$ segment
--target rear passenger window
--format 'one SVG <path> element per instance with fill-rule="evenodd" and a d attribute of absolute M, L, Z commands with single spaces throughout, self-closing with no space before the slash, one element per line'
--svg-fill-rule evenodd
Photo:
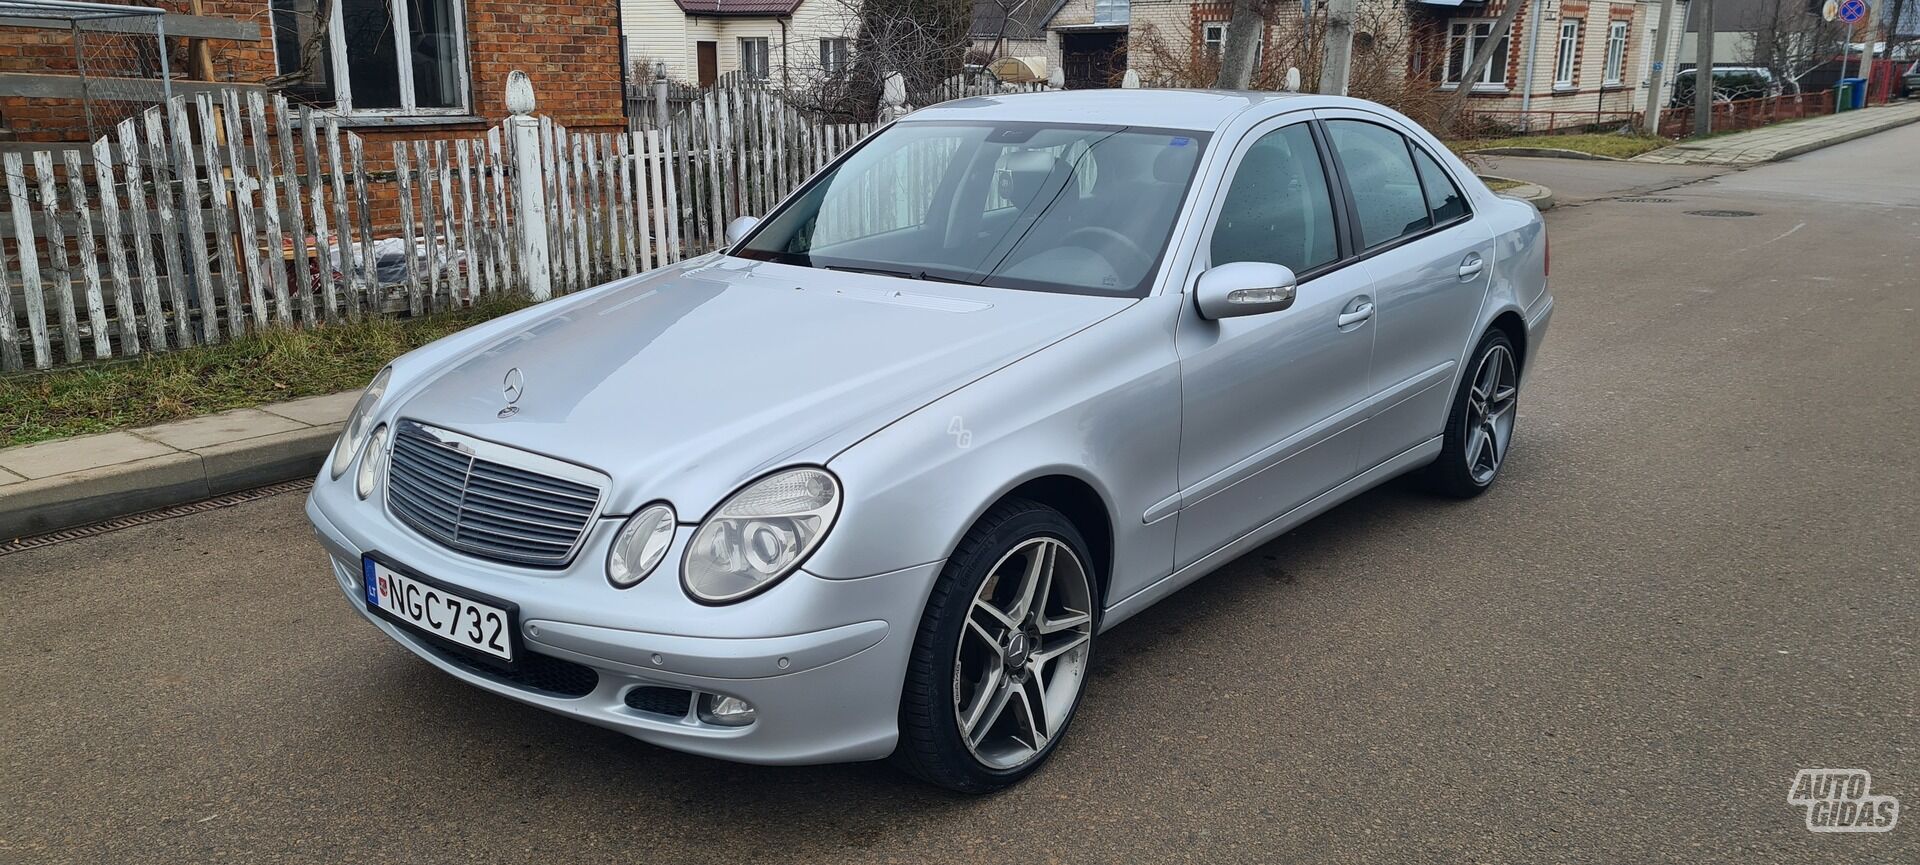
<path fill-rule="evenodd" d="M 1463 195 L 1435 160 L 1416 145 L 1413 149 L 1415 162 L 1424 188 L 1428 205 L 1435 224 L 1443 224 L 1466 214 L 1467 209 Z"/>
<path fill-rule="evenodd" d="M 1299 274 L 1333 261 L 1339 256 L 1330 193 L 1324 170 L 1308 126 L 1304 122 L 1267 133 L 1250 146 L 1236 168 L 1210 242 L 1211 265 L 1248 261 L 1282 264 Z"/>
<path fill-rule="evenodd" d="M 1372 123 L 1348 120 L 1333 120 L 1326 123 L 1335 150 L 1345 172 L 1358 214 L 1363 245 L 1369 249 L 1426 229 L 1431 223 L 1427 201 L 1405 139 L 1399 133 Z"/>

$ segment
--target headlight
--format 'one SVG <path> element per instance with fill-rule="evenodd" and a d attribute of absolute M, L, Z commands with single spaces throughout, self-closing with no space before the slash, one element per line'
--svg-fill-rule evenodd
<path fill-rule="evenodd" d="M 614 540 L 607 560 L 607 573 L 609 581 L 618 588 L 628 588 L 648 576 L 664 557 L 672 541 L 676 525 L 675 514 L 671 507 L 657 503 L 642 510 L 627 521 Z"/>
<path fill-rule="evenodd" d="M 363 500 L 370 496 L 386 457 L 386 442 L 389 430 L 384 424 L 376 428 L 369 439 L 365 456 L 361 461 L 356 478 L 356 493 Z"/>
<path fill-rule="evenodd" d="M 368 436 L 373 413 L 378 405 L 391 378 L 391 366 L 379 373 L 356 403 L 334 448 L 331 466 L 331 477 L 336 480 L 344 474 L 350 462 Z"/>
<path fill-rule="evenodd" d="M 823 539 L 838 513 L 840 491 L 836 478 L 823 468 L 789 469 L 758 480 L 732 495 L 702 524 L 689 543 L 683 566 L 684 587 L 696 600 L 708 603 L 723 603 L 740 600 L 766 588 L 795 570 Z"/>

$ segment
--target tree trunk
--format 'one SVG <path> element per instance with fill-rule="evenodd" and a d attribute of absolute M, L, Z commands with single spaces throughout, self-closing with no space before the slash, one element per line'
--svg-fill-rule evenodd
<path fill-rule="evenodd" d="M 1447 104 L 1441 116 L 1441 128 L 1448 128 L 1463 110 L 1472 91 L 1472 83 L 1479 80 L 1491 62 L 1494 54 L 1493 49 L 1510 33 L 1514 21 L 1521 7 L 1527 0 L 1507 0 L 1506 6 L 1494 24 L 1482 50 L 1474 51 L 1473 63 L 1463 73 L 1451 100 Z M 1537 38 L 1537 15 L 1530 18 L 1530 38 Z M 1471 29 L 1468 34 L 1469 45 L 1474 44 Z M 1531 82 L 1522 82 L 1521 86 L 1531 88 Z M 1509 56 L 1514 48 L 1509 45 Z"/>
<path fill-rule="evenodd" d="M 1255 67 L 1256 52 L 1264 36 L 1265 21 L 1260 0 L 1233 0 L 1232 12 L 1223 46 L 1220 69 L 1214 86 L 1221 89 L 1244 90 L 1250 86 Z"/>

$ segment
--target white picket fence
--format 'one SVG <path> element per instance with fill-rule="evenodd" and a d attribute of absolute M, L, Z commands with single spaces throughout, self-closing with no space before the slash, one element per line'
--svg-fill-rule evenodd
<path fill-rule="evenodd" d="M 769 90 L 736 88 L 706 91 L 666 130 L 579 133 L 539 117 L 534 152 L 517 153 L 511 128 L 495 127 L 479 135 L 393 142 L 389 170 L 369 170 L 369 161 L 384 158 L 338 119 L 253 92 L 227 91 L 152 107 L 83 150 L 11 152 L 1 157 L 7 200 L 0 227 L 0 371 L 40 368 L 214 343 L 273 326 L 308 326 L 375 315 L 414 315 L 467 305 L 492 293 L 526 290 L 530 280 L 550 279 L 551 294 L 571 292 L 717 248 L 730 217 L 763 213 L 804 179 L 871 131 L 874 125 L 812 123 Z M 547 277 L 535 277 L 523 257 L 527 248 L 545 248 Z M 526 214 L 541 212 L 544 243 L 529 247 Z M 538 208 L 517 190 L 539 189 Z"/>

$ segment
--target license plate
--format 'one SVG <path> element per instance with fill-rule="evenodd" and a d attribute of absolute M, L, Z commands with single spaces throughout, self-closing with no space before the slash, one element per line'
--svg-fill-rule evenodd
<path fill-rule="evenodd" d="M 362 562 L 365 599 L 368 607 L 384 613 L 386 617 L 454 644 L 510 662 L 514 659 L 512 635 L 514 624 L 511 610 L 455 592 L 440 584 L 398 571 L 368 555 Z"/>

